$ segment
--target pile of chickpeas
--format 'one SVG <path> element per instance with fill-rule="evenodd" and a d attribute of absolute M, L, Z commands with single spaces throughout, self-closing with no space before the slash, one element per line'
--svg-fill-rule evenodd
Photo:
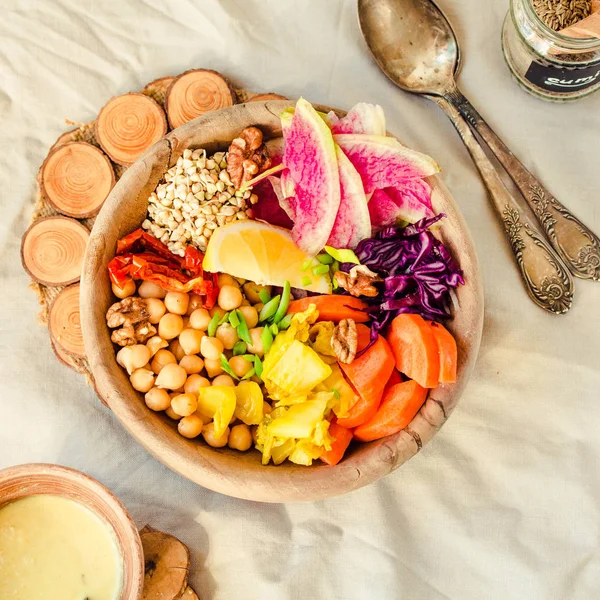
<path fill-rule="evenodd" d="M 244 317 L 252 344 L 247 344 L 245 353 L 263 357 L 264 351 L 261 339 L 263 327 L 258 327 L 259 313 L 263 306 L 258 293 L 265 287 L 221 273 L 218 277 L 219 292 L 217 302 L 210 311 L 202 307 L 202 298 L 194 293 L 167 292 L 155 283 L 144 281 L 137 286 L 132 279 L 121 289 L 113 284 L 113 293 L 120 299 L 135 295 L 145 299 L 150 322 L 157 327 L 157 334 L 144 343 L 122 347 L 115 356 L 120 366 L 127 370 L 133 388 L 143 394 L 146 405 L 153 411 L 163 411 L 177 423 L 179 434 L 191 439 L 202 435 L 208 445 L 218 448 L 226 446 L 241 451 L 251 448 L 256 429 L 234 418 L 220 438 L 215 436 L 213 423 L 198 412 L 198 393 L 201 388 L 212 386 L 236 386 L 236 381 L 222 369 L 221 354 L 225 356 L 232 372 L 240 379 L 249 373 L 253 365 L 241 355 L 233 356 L 234 345 L 239 341 L 237 330 L 228 321 L 219 325 L 213 337 L 206 333 L 215 314 L 222 318 L 227 312 L 237 309 Z M 273 407 L 264 400 L 262 413 L 269 414 Z M 261 383 L 257 376 L 249 379 Z"/>

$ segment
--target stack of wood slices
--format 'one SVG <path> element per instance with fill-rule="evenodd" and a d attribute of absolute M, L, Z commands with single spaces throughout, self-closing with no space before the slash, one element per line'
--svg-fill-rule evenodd
<path fill-rule="evenodd" d="M 163 77 L 148 84 L 141 91 L 114 97 L 101 110 L 96 120 L 64 133 L 51 148 L 38 173 L 36 199 L 31 225 L 22 238 L 21 252 L 23 266 L 32 279 L 32 287 L 37 293 L 42 306 L 41 321 L 48 326 L 52 348 L 60 361 L 92 379 L 86 359 L 79 317 L 79 280 L 86 247 L 94 220 L 111 190 L 128 167 L 170 130 L 208 112 L 244 102 L 287 99 L 277 94 L 251 94 L 235 87 L 222 75 L 212 70 L 194 69 L 175 77 Z"/>

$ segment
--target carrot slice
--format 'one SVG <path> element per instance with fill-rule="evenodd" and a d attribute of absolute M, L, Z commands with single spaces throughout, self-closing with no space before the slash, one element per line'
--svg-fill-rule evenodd
<path fill-rule="evenodd" d="M 409 424 L 422 406 L 427 396 L 428 390 L 419 385 L 416 381 L 411 380 L 388 387 L 377 412 L 372 419 L 353 430 L 354 437 L 361 442 L 373 441 L 399 432 Z"/>
<path fill-rule="evenodd" d="M 369 320 L 369 316 L 364 310 L 369 306 L 364 302 L 357 298 L 344 295 L 319 295 L 292 301 L 289 306 L 288 313 L 292 313 L 303 312 L 308 309 L 310 304 L 315 304 L 319 312 L 319 320 L 338 322 L 344 319 L 352 319 L 358 323 L 364 323 Z"/>
<path fill-rule="evenodd" d="M 348 416 L 338 420 L 339 425 L 349 429 L 356 427 L 372 418 L 379 407 L 385 386 L 394 369 L 394 357 L 388 343 L 381 335 L 377 340 L 366 352 L 349 364 L 339 364 L 346 377 L 359 395 L 359 399 L 350 410 Z M 368 345 L 370 337 L 370 329 L 366 326 L 358 323 L 357 327 L 358 339 L 358 352 Z"/>
<path fill-rule="evenodd" d="M 386 389 L 393 385 L 395 385 L 403 382 L 403 380 L 402 376 L 397 369 L 394 369 L 388 380 L 386 384 Z"/>
<path fill-rule="evenodd" d="M 456 382 L 457 363 L 457 347 L 455 339 L 449 331 L 442 325 L 436 322 L 431 322 L 430 325 L 438 347 L 440 366 L 439 383 L 452 383 Z"/>
<path fill-rule="evenodd" d="M 331 449 L 322 453 L 320 457 L 321 460 L 331 466 L 338 464 L 343 457 L 344 454 L 352 439 L 353 435 L 351 431 L 339 425 L 335 420 L 330 423 L 329 432 L 334 439 Z"/>
<path fill-rule="evenodd" d="M 438 385 L 440 374 L 440 362 L 438 346 L 431 327 L 420 315 L 412 314 L 401 314 L 394 318 L 389 328 L 387 339 L 392 349 L 395 359 L 396 368 L 410 379 L 414 379 L 417 383 L 426 388 L 433 388 Z"/>

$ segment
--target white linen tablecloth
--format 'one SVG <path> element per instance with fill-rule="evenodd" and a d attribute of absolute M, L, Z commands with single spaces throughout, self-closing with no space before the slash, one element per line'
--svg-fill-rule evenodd
<path fill-rule="evenodd" d="M 550 316 L 528 300 L 479 176 L 450 123 L 434 104 L 396 90 L 374 65 L 358 31 L 355 0 L 162 0 L 0 0 L 0 306 L 0 468 L 31 461 L 61 463 L 87 472 L 115 490 L 140 526 L 148 523 L 179 536 L 192 550 L 192 583 L 203 599 L 336 599 L 589 600 L 600 597 L 600 283 L 577 281 L 575 303 L 568 316 Z M 412 147 L 433 155 L 443 168 L 442 176 L 464 213 L 476 243 L 485 282 L 485 325 L 480 355 L 469 386 L 447 425 L 421 453 L 389 477 L 348 495 L 313 504 L 263 505 L 228 498 L 194 485 L 149 456 L 128 434 L 79 376 L 56 361 L 45 330 L 36 323 L 37 301 L 20 266 L 19 243 L 31 215 L 35 174 L 50 145 L 65 128 L 64 117 L 83 122 L 92 119 L 111 96 L 136 89 L 152 79 L 197 67 L 215 68 L 249 90 L 277 92 L 345 109 L 362 100 L 383 105 L 390 130 Z M 515 84 L 503 62 L 499 36 L 508 0 L 439 0 L 457 29 L 465 56 L 460 86 L 500 135 L 553 192 L 596 231 L 600 231 L 600 187 L 597 168 L 600 145 L 600 93 L 572 105 L 555 105 L 530 97 Z"/>

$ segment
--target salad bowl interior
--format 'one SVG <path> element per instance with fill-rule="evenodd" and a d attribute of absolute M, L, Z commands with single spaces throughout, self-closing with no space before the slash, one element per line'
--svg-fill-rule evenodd
<path fill-rule="evenodd" d="M 140 226 L 145 217 L 148 197 L 167 169 L 173 166 L 186 149 L 204 148 L 210 152 L 225 150 L 243 128 L 253 125 L 260 127 L 267 139 L 281 136 L 280 112 L 294 103 L 285 101 L 266 101 L 239 105 L 202 116 L 174 130 L 151 148 L 129 168 L 111 192 L 96 220 L 87 249 L 81 281 L 81 319 L 86 350 L 98 393 L 133 437 L 161 462 L 199 485 L 224 494 L 245 499 L 268 502 L 313 501 L 341 494 L 366 485 L 393 471 L 417 453 L 435 435 L 451 414 L 468 380 L 478 352 L 483 322 L 483 295 L 478 263 L 472 239 L 460 211 L 442 181 L 436 175 L 428 179 L 433 189 L 432 201 L 434 210 L 447 215 L 436 234 L 446 246 L 464 273 L 465 285 L 459 287 L 453 299 L 452 318 L 446 325 L 457 341 L 458 351 L 457 383 L 441 385 L 431 391 L 425 403 L 408 427 L 396 434 L 373 442 L 353 445 L 339 464 L 333 467 L 317 462 L 308 468 L 287 462 L 278 466 L 262 466 L 259 452 L 241 453 L 227 448 L 216 449 L 196 440 L 188 440 L 178 434 L 176 424 L 162 413 L 155 413 L 147 408 L 141 395 L 132 388 L 128 376 L 118 365 L 105 318 L 106 311 L 114 301 L 106 267 L 114 255 L 117 241 Z"/>

